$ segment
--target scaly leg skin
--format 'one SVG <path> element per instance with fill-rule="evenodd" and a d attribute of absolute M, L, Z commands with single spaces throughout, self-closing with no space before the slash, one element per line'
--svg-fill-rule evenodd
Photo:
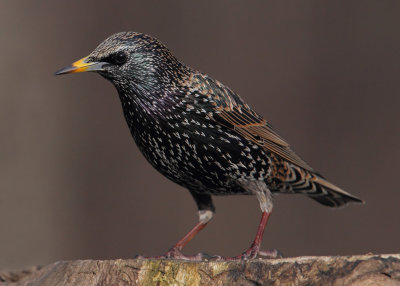
<path fill-rule="evenodd" d="M 260 244 L 261 246 L 264 231 L 270 215 L 270 212 L 263 212 L 261 220 L 254 240 L 250 248 L 246 251 L 240 255 L 235 257 L 225 257 L 217 256 L 213 257 L 214 260 L 219 261 L 243 260 L 249 260 L 257 258 L 259 256 L 266 258 L 273 258 L 282 257 L 281 253 L 277 250 L 270 250 L 260 251 Z"/>
<path fill-rule="evenodd" d="M 154 257 L 150 257 L 136 256 L 136 258 L 143 259 L 178 259 L 185 260 L 200 261 L 204 259 L 210 258 L 210 256 L 204 253 L 200 253 L 194 256 L 185 256 L 181 251 L 185 245 L 189 242 L 206 226 L 213 216 L 213 212 L 209 210 L 199 210 L 199 223 L 195 225 L 195 227 L 191 230 L 180 240 L 167 252 L 163 255 Z"/>
<path fill-rule="evenodd" d="M 250 248 L 239 256 L 233 257 L 233 259 L 247 260 L 254 259 L 259 255 L 271 258 L 275 258 L 278 257 L 279 253 L 277 250 L 260 251 L 260 248 L 265 228 L 273 208 L 272 198 L 272 194 L 265 184 L 264 182 L 252 182 L 247 184 L 248 188 L 256 193 L 262 212 L 262 217 L 254 240 Z"/>
<path fill-rule="evenodd" d="M 199 232 L 206 226 L 208 222 L 204 223 L 200 222 L 190 231 L 180 240 L 167 252 L 163 255 L 158 258 L 163 259 L 173 259 L 194 260 L 202 260 L 203 256 L 202 252 L 194 256 L 185 256 L 181 251 L 186 244 L 193 239 L 195 235 Z"/>
<path fill-rule="evenodd" d="M 254 240 L 250 248 L 239 256 L 233 257 L 212 256 L 202 253 L 192 256 L 185 256 L 181 251 L 186 244 L 193 239 L 195 235 L 203 229 L 207 224 L 209 220 L 202 220 L 190 231 L 169 250 L 168 252 L 161 256 L 151 257 L 136 256 L 136 258 L 159 259 L 176 259 L 196 261 L 200 261 L 204 259 L 219 261 L 247 260 L 255 259 L 259 256 L 266 258 L 273 258 L 282 257 L 281 253 L 277 250 L 267 250 L 263 251 L 259 249 L 262 242 L 263 234 L 271 212 L 263 212 L 261 220 Z"/>
<path fill-rule="evenodd" d="M 269 212 L 264 212 L 263 211 L 261 220 L 254 240 L 250 248 L 246 251 L 240 255 L 233 258 L 236 259 L 245 260 L 254 259 L 258 256 L 260 252 L 260 248 L 265 228 L 271 213 Z M 270 250 L 266 251 L 262 251 L 261 254 L 266 255 L 266 256 L 275 258 L 277 254 L 276 250 Z"/>
<path fill-rule="evenodd" d="M 194 256 L 186 256 L 181 252 L 184 246 L 193 239 L 195 235 L 201 231 L 206 226 L 213 216 L 214 210 L 210 196 L 201 196 L 197 194 L 192 194 L 197 202 L 199 209 L 199 223 L 171 248 L 168 252 L 161 256 L 155 257 L 149 257 L 147 258 L 162 259 L 173 259 L 192 260 L 196 261 L 205 259 L 221 261 L 228 260 L 249 260 L 254 259 L 258 256 L 273 258 L 280 256 L 280 253 L 276 250 L 260 251 L 264 231 L 272 210 L 272 199 L 271 194 L 267 188 L 267 192 L 263 189 L 256 193 L 261 206 L 262 214 L 261 220 L 254 240 L 250 248 L 239 256 L 234 257 L 210 256 L 206 254 L 200 253 Z M 256 183 L 255 187 L 259 187 Z M 141 259 L 145 257 L 137 257 Z"/>

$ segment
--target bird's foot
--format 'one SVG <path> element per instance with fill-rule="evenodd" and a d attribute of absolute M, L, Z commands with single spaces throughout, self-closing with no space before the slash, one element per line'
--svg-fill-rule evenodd
<path fill-rule="evenodd" d="M 193 256 L 187 256 L 182 253 L 178 248 L 173 247 L 167 252 L 163 255 L 158 258 L 163 259 L 172 259 L 191 260 L 200 260 L 202 259 L 200 254 Z"/>
<path fill-rule="evenodd" d="M 173 247 L 167 252 L 164 255 L 151 257 L 147 257 L 139 255 L 134 258 L 139 259 L 175 259 L 182 260 L 195 261 L 199 261 L 212 258 L 213 257 L 209 255 L 204 253 L 198 253 L 197 255 L 191 256 L 187 256 L 182 253 L 178 248 Z"/>
<path fill-rule="evenodd" d="M 251 247 L 240 255 L 232 258 L 235 260 L 250 260 L 255 259 L 258 255 L 260 251 L 259 248 L 259 246 L 253 246 Z"/>
<path fill-rule="evenodd" d="M 283 256 L 282 252 L 277 249 L 271 249 L 269 250 L 260 250 L 258 254 L 258 257 L 263 258 L 282 258 Z"/>
<path fill-rule="evenodd" d="M 277 258 L 282 257 L 282 255 L 279 250 L 275 249 L 269 250 L 261 250 L 257 247 L 252 247 L 240 255 L 235 257 L 234 258 L 234 259 L 239 260 L 250 260 L 254 259 L 258 257 L 263 258 Z"/>
<path fill-rule="evenodd" d="M 258 258 L 279 258 L 283 257 L 282 253 L 278 249 L 266 250 L 259 250 L 259 247 L 252 247 L 240 255 L 232 257 L 227 257 L 216 255 L 211 255 L 204 253 L 199 253 L 193 256 L 187 256 L 182 253 L 178 248 L 173 247 L 167 252 L 163 255 L 159 256 L 149 257 L 138 255 L 134 258 L 139 259 L 174 259 L 192 261 L 201 261 L 205 260 L 218 261 L 227 261 L 248 260 L 252 260 Z"/>
<path fill-rule="evenodd" d="M 246 260 L 250 260 L 258 258 L 278 258 L 282 257 L 282 255 L 280 251 L 275 249 L 269 250 L 261 250 L 260 251 L 258 247 L 252 247 L 240 255 L 232 257 L 214 256 L 206 259 L 217 261 L 227 261 Z"/>

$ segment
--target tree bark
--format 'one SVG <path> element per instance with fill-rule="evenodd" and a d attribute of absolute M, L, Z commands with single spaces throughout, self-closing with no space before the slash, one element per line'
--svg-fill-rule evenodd
<path fill-rule="evenodd" d="M 250 261 L 205 261 L 191 262 L 179 260 L 150 260 L 146 259 L 110 260 L 83 260 L 58 262 L 42 267 L 35 267 L 29 270 L 10 272 L 0 271 L 0 285 L 31 286 L 65 286 L 78 285 L 82 286 L 113 285 L 341 285 L 381 285 L 390 286 L 400 285 L 400 254 L 387 255 L 336 256 L 328 257 L 301 257 L 277 259 L 258 259 Z"/>

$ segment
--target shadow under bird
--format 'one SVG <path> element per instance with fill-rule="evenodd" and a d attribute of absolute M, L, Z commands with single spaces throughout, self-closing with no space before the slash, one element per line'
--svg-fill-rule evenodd
<path fill-rule="evenodd" d="M 363 203 L 360 199 L 346 192 L 326 180 L 290 149 L 288 143 L 274 131 L 269 123 L 260 115 L 253 110 L 235 93 L 225 85 L 203 73 L 193 69 L 178 61 L 162 43 L 149 35 L 133 32 L 121 32 L 111 36 L 103 42 L 88 56 L 56 72 L 56 75 L 89 71 L 96 72 L 113 83 L 118 92 L 126 121 L 137 146 L 151 165 L 169 179 L 189 190 L 198 207 L 199 222 L 161 258 L 201 259 L 204 255 L 184 256 L 180 250 L 201 230 L 206 226 L 213 216 L 215 209 L 211 196 L 238 195 L 255 195 L 259 202 L 262 215 L 255 239 L 248 250 L 236 257 L 219 259 L 253 259 L 259 256 L 277 257 L 277 250 L 260 251 L 260 247 L 265 227 L 273 208 L 272 197 L 277 193 L 303 194 L 328 207 L 338 207 L 350 202 Z"/>

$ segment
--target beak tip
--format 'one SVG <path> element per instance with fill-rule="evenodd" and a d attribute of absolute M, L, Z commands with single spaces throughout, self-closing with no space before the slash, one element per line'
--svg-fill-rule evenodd
<path fill-rule="evenodd" d="M 64 67 L 55 72 L 54 75 L 61 75 L 70 73 L 77 68 L 71 65 L 68 66 Z"/>

